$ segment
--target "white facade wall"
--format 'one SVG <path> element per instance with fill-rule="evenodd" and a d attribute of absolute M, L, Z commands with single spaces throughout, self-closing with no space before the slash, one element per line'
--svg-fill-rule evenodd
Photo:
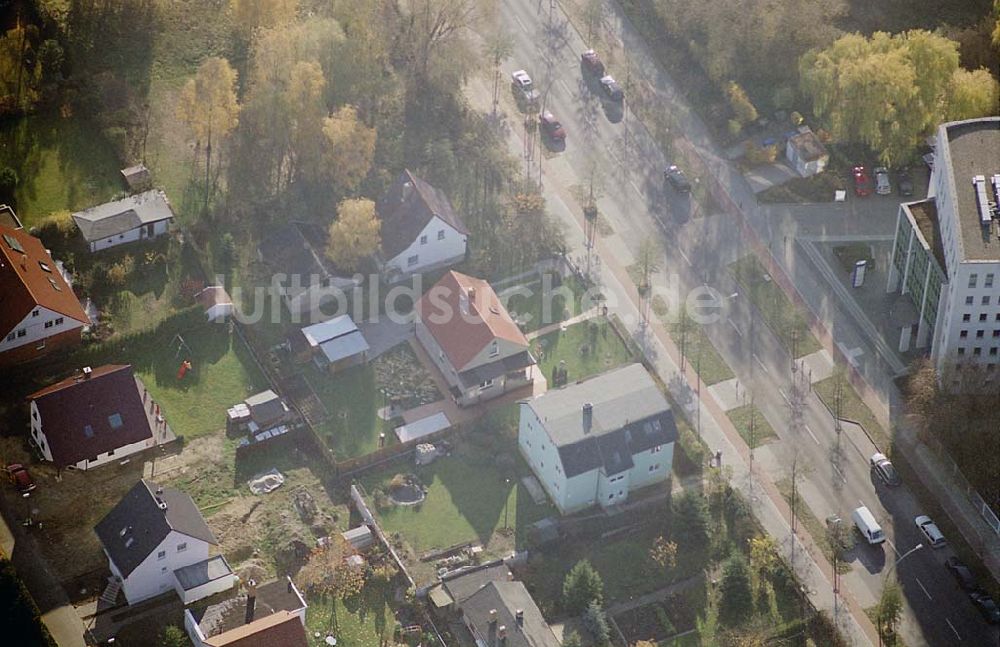
<path fill-rule="evenodd" d="M 440 218 L 434 216 L 407 249 L 384 263 L 385 274 L 391 277 L 403 278 L 407 275 L 422 272 L 428 269 L 446 266 L 464 259 L 467 245 L 467 236 L 459 232 Z"/>
<path fill-rule="evenodd" d="M 91 253 L 99 251 L 120 245 L 157 237 L 167 234 L 169 230 L 169 220 L 163 220 L 151 223 L 153 231 L 152 236 L 147 235 L 147 225 L 143 225 L 139 227 L 114 236 L 90 242 L 89 244 Z"/>
<path fill-rule="evenodd" d="M 170 533 L 123 582 L 122 589 L 129 604 L 134 604 L 138 602 L 173 590 L 175 579 L 173 574 L 174 570 L 205 560 L 209 557 L 209 543 L 174 531 Z M 112 564 L 112 571 L 119 575 L 118 569 Z M 178 547 L 185 544 L 187 548 L 179 551 Z M 160 557 L 161 552 L 165 553 Z"/>
<path fill-rule="evenodd" d="M 31 431 L 32 438 L 41 451 L 45 460 L 52 462 L 51 451 L 46 438 L 42 432 L 42 425 L 39 412 L 35 401 L 31 401 L 29 407 Z"/>
<path fill-rule="evenodd" d="M 951 160 L 941 159 L 934 166 L 929 185 L 929 191 L 935 199 L 948 279 L 939 307 L 938 324 L 931 347 L 931 356 L 939 373 L 948 373 L 959 363 L 972 363 L 990 365 L 1000 364 L 1000 336 L 994 337 L 994 333 L 1000 330 L 1000 261 L 962 260 L 960 253 L 961 236 L 954 192 L 963 190 L 972 191 L 971 178 L 962 178 L 963 185 L 956 188 L 953 173 L 949 173 Z M 938 141 L 947 141 L 947 131 L 942 126 L 938 131 Z"/>
<path fill-rule="evenodd" d="M 0 338 L 0 353 L 29 344 L 33 344 L 40 347 L 46 338 L 72 330 L 84 327 L 84 323 L 43 307 L 38 306 L 10 331 L 0 332 L 4 336 Z"/>
<path fill-rule="evenodd" d="M 238 579 L 235 573 L 230 573 L 229 575 L 222 577 L 186 591 L 182 587 L 175 577 L 174 580 L 174 588 L 178 596 L 181 600 L 183 604 L 187 605 L 210 596 L 235 588 Z"/>

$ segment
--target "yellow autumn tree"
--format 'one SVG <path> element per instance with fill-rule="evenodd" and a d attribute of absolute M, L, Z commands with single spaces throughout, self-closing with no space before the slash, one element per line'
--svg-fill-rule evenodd
<path fill-rule="evenodd" d="M 326 170 L 332 183 L 343 192 L 354 191 L 370 170 L 374 155 L 377 133 L 375 129 L 367 126 L 359 119 L 356 109 L 352 106 L 345 106 L 324 120 L 323 128 L 325 152 L 324 159 Z"/>
<path fill-rule="evenodd" d="M 351 272 L 356 271 L 362 261 L 378 252 L 381 243 L 380 232 L 380 222 L 376 215 L 374 202 L 367 199 L 347 199 L 339 203 L 337 210 L 337 220 L 330 225 L 326 254 L 339 269 Z"/>
<path fill-rule="evenodd" d="M 321 66 L 316 61 L 300 61 L 293 66 L 290 72 L 284 98 L 288 110 L 287 115 L 291 152 L 289 166 L 289 178 L 300 174 L 308 179 L 315 179 L 321 164 L 323 137 L 323 120 L 327 110 L 323 95 L 326 83 Z"/>
<path fill-rule="evenodd" d="M 339 532 L 333 532 L 324 545 L 313 550 L 306 563 L 299 572 L 297 578 L 298 585 L 309 593 L 329 596 L 331 613 L 336 614 L 335 600 L 343 600 L 361 592 L 365 583 L 365 568 L 354 563 L 349 559 L 357 553 Z"/>
<path fill-rule="evenodd" d="M 189 127 L 197 145 L 205 144 L 206 168 L 206 185 L 205 200 L 207 209 L 210 189 L 210 176 L 213 146 L 227 137 L 238 124 L 240 107 L 237 99 L 236 90 L 237 73 L 225 58 L 210 57 L 200 65 L 194 78 L 188 80 L 181 91 L 177 108 L 178 117 Z"/>
<path fill-rule="evenodd" d="M 298 0 L 231 0 L 231 6 L 236 24 L 247 34 L 258 28 L 269 28 L 289 22 L 295 18 L 298 7 Z"/>

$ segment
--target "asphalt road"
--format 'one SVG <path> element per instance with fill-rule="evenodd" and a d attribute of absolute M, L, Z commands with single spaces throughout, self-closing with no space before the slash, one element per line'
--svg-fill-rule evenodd
<path fill-rule="evenodd" d="M 587 185 L 596 168 L 600 208 L 623 247 L 634 254 L 644 238 L 660 240 L 665 251 L 662 276 L 676 274 L 688 289 L 707 283 L 723 294 L 738 294 L 739 290 L 728 274 L 726 265 L 749 252 L 731 215 L 702 215 L 696 202 L 668 188 L 661 173 L 669 162 L 634 116 L 602 100 L 597 82 L 581 72 L 578 55 L 587 47 L 558 8 L 537 0 L 505 0 L 502 21 L 514 40 L 514 55 L 502 66 L 506 79 L 514 69 L 527 69 L 542 93 L 542 107 L 553 112 L 569 132 L 564 150 L 534 151 L 525 171 L 538 178 L 538 155 L 545 192 L 564 196 Z M 896 559 L 923 540 L 912 521 L 921 509 L 905 486 L 889 490 L 873 482 L 867 459 L 876 449 L 861 436 L 837 433 L 830 414 L 816 396 L 803 387 L 801 424 L 791 429 L 789 400 L 794 398 L 790 356 L 745 297 L 727 299 L 724 318 L 706 329 L 715 346 L 743 384 L 753 384 L 754 400 L 782 439 L 770 447 L 771 459 L 760 463 L 774 481 L 786 477 L 793 451 L 809 466 L 801 486 L 803 497 L 818 518 L 836 514 L 850 524 L 850 510 L 864 503 L 880 519 L 890 539 L 883 548 L 858 545 L 852 553 L 852 571 L 840 580 L 866 608 L 878 599 L 885 577 L 893 568 L 902 586 L 907 607 L 901 630 L 907 645 L 997 644 L 997 631 L 986 625 L 943 567 L 950 549 L 921 548 L 894 567 Z M 734 169 L 726 167 L 702 128 L 685 133 L 699 149 L 716 156 L 720 178 L 726 178 L 734 202 L 751 204 L 750 192 Z M 836 338 L 866 349 L 871 371 L 879 370 L 878 351 L 856 326 L 845 320 L 834 331 Z M 771 223 L 758 212 L 753 224 L 771 236 L 773 245 L 783 244 L 789 228 Z M 523 115 L 514 113 L 512 101 L 504 99 L 511 127 L 519 132 Z M 687 115 L 688 110 L 679 94 L 669 89 L 676 103 L 663 108 Z M 608 72 L 624 83 L 629 71 L 609 68 Z M 875 378 L 880 385 L 890 378 L 884 372 Z M 817 291 L 826 289 L 813 277 Z M 578 249 L 580 239 L 570 241 Z"/>

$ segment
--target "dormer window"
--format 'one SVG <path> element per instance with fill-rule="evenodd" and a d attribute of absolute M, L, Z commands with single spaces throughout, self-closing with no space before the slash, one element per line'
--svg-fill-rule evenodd
<path fill-rule="evenodd" d="M 51 273 L 52 271 L 49 265 L 43 261 L 38 261 L 40 267 L 44 272 Z"/>

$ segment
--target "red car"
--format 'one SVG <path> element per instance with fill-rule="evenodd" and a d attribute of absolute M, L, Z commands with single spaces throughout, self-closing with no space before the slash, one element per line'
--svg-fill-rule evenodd
<path fill-rule="evenodd" d="M 853 166 L 854 189 L 857 196 L 861 197 L 868 196 L 872 193 L 873 183 L 872 179 L 867 169 L 863 165 Z"/>
<path fill-rule="evenodd" d="M 9 479 L 19 492 L 24 493 L 32 491 L 36 486 L 27 469 L 22 464 L 11 464 L 7 466 L 6 471 Z"/>
<path fill-rule="evenodd" d="M 543 133 L 553 141 L 561 142 L 565 140 L 566 136 L 566 132 L 564 128 L 551 112 L 546 110 L 539 116 L 539 122 Z"/>

